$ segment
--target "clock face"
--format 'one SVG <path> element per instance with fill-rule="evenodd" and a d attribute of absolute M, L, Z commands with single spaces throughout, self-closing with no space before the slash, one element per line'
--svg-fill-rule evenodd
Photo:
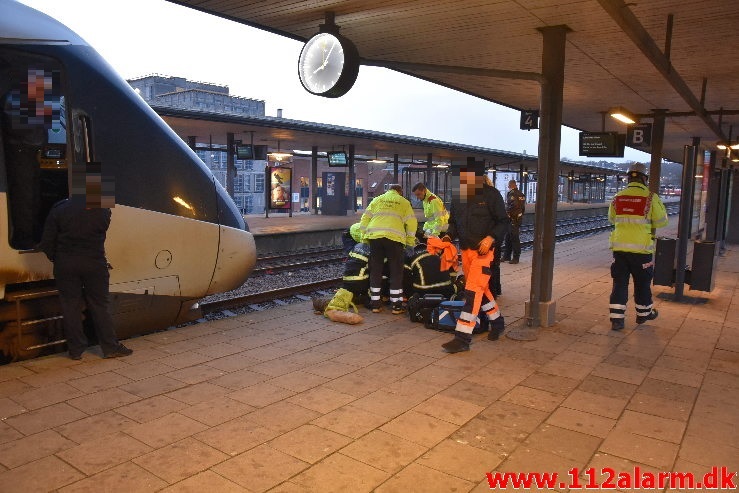
<path fill-rule="evenodd" d="M 358 72 L 358 59 L 355 55 L 356 51 L 351 44 L 330 33 L 319 33 L 313 37 L 304 45 L 299 58 L 299 74 L 300 80 L 305 89 L 314 94 L 330 97 L 337 97 L 346 93 L 353 84 Z M 348 45 L 349 49 L 345 49 Z"/>

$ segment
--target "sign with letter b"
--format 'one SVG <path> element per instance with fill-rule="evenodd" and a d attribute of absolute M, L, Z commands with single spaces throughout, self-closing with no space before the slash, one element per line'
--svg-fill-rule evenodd
<path fill-rule="evenodd" d="M 627 130 L 627 145 L 637 147 L 647 147 L 651 145 L 652 127 L 652 123 L 641 123 L 639 124 L 629 126 Z"/>

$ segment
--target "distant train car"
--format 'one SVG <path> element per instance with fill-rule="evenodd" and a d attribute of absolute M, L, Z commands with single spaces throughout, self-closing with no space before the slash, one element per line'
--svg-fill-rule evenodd
<path fill-rule="evenodd" d="M 111 309 L 119 337 L 123 338 L 163 328 L 198 317 L 197 301 L 205 296 L 240 286 L 254 268 L 256 253 L 254 239 L 232 200 L 198 157 L 83 39 L 55 20 L 18 2 L 2 0 L 0 4 L 0 233 L 0 362 L 29 358 L 48 351 L 62 351 L 58 301 L 50 263 L 42 253 L 34 249 L 40 239 L 44 220 L 53 203 L 68 196 L 70 188 L 93 163 L 100 163 L 103 177 L 113 180 L 115 202 L 105 248 L 111 268 Z"/>

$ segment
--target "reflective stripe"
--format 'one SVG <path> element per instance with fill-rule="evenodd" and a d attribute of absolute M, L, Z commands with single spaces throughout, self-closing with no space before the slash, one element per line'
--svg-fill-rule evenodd
<path fill-rule="evenodd" d="M 345 281 L 358 281 L 370 279 L 368 274 L 365 275 L 349 276 L 344 276 L 342 279 Z"/>
<path fill-rule="evenodd" d="M 367 262 L 369 261 L 368 257 L 354 252 L 350 252 L 349 255 L 349 257 L 355 258 L 361 260 L 365 262 Z"/>
<path fill-rule="evenodd" d="M 377 233 L 389 233 L 394 234 L 401 238 L 406 236 L 405 230 L 401 230 L 393 228 L 384 228 L 372 227 L 367 229 L 365 233 L 363 233 L 363 238 L 365 235 L 369 235 Z M 376 239 L 374 238 L 368 238 L 371 239 Z"/>
<path fill-rule="evenodd" d="M 617 242 L 611 242 L 610 248 L 614 250 L 621 250 L 638 252 L 651 253 L 654 251 L 654 244 L 649 244 L 649 245 L 629 243 Z"/>
<path fill-rule="evenodd" d="M 613 222 L 616 223 L 642 224 L 651 224 L 651 220 L 639 217 L 633 217 L 617 216 Z"/>
<path fill-rule="evenodd" d="M 623 319 L 625 318 L 625 314 L 621 314 L 611 313 L 610 315 L 610 319 Z"/>
<path fill-rule="evenodd" d="M 433 284 L 421 284 L 413 283 L 413 287 L 421 289 L 427 289 L 439 287 L 449 286 L 451 285 L 451 281 L 446 281 L 442 282 Z"/>
<path fill-rule="evenodd" d="M 402 294 L 402 289 L 390 289 L 389 291 L 390 295 L 395 295 Z"/>
<path fill-rule="evenodd" d="M 487 315 L 488 319 L 492 321 L 493 320 L 495 320 L 501 317 L 501 315 L 499 311 L 495 311 L 494 313 L 488 314 Z"/>
<path fill-rule="evenodd" d="M 637 310 L 651 310 L 653 306 L 653 304 L 647 305 L 637 305 L 639 304 L 635 305 L 635 306 Z"/>
<path fill-rule="evenodd" d="M 370 287 L 370 291 L 373 293 L 379 293 L 381 292 L 381 288 Z"/>
<path fill-rule="evenodd" d="M 390 297 L 390 301 L 393 303 L 396 303 L 402 301 L 402 297 Z"/>
<path fill-rule="evenodd" d="M 373 301 L 378 301 L 382 298 L 378 295 L 371 295 L 370 298 Z"/>
<path fill-rule="evenodd" d="M 459 318 L 461 320 L 467 321 L 469 322 L 473 322 L 477 320 L 477 316 L 471 314 L 466 312 L 461 312 Z"/>
<path fill-rule="evenodd" d="M 614 309 L 626 310 L 627 306 L 626 305 L 616 304 L 611 304 L 610 303 L 609 308 Z"/>
<path fill-rule="evenodd" d="M 468 324 L 460 320 L 457 323 L 455 330 L 462 333 L 468 334 L 472 334 L 474 327 L 475 324 L 473 323 Z"/>

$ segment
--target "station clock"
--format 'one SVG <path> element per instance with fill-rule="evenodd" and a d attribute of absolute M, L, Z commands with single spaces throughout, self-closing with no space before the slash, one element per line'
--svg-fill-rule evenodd
<path fill-rule="evenodd" d="M 342 96 L 349 91 L 357 79 L 360 61 L 357 49 L 351 41 L 337 33 L 325 32 L 319 32 L 305 43 L 299 57 L 298 70 L 301 83 L 308 92 L 320 96 L 334 98 Z"/>

